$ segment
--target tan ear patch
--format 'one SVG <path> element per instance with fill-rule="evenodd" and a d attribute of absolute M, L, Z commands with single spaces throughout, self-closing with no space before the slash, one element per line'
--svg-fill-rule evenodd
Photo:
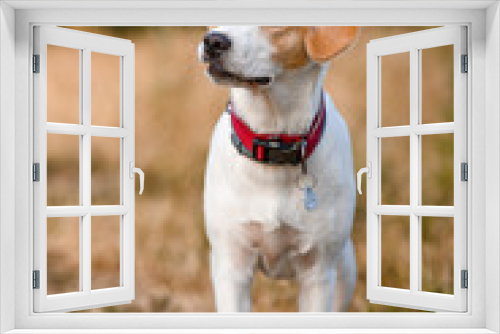
<path fill-rule="evenodd" d="M 331 59 L 349 47 L 357 38 L 359 27 L 353 26 L 317 26 L 309 28 L 305 37 L 305 42 L 307 53 L 312 60 L 319 62 L 323 62 Z"/>
<path fill-rule="evenodd" d="M 272 57 L 274 62 L 281 65 L 284 69 L 295 69 L 306 65 L 309 60 L 304 42 L 304 38 L 307 31 L 307 27 L 300 27 L 289 26 L 285 27 L 260 27 L 271 43 L 275 50 Z"/>

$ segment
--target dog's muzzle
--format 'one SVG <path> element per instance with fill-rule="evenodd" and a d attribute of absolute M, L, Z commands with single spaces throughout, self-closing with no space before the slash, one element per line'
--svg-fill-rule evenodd
<path fill-rule="evenodd" d="M 208 64 L 208 73 L 211 77 L 222 80 L 222 81 L 227 83 L 244 84 L 263 86 L 269 85 L 272 81 L 272 78 L 268 76 L 252 77 L 247 77 L 239 73 L 228 71 L 225 66 L 226 57 L 223 57 L 232 49 L 232 40 L 227 34 L 216 31 L 207 33 L 203 40 L 203 45 L 201 57 L 202 61 Z"/>

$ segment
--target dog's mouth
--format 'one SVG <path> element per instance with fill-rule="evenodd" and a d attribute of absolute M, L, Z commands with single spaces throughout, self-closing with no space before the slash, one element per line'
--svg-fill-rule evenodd
<path fill-rule="evenodd" d="M 268 85 L 272 82 L 272 78 L 268 76 L 256 77 L 245 77 L 235 73 L 226 70 L 220 61 L 207 61 L 208 65 L 207 73 L 218 83 L 233 84 L 237 84 L 255 86 L 264 86 Z"/>

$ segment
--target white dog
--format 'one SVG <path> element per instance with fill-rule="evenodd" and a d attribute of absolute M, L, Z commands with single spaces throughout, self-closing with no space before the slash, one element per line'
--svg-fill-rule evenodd
<path fill-rule="evenodd" d="M 214 82 L 231 86 L 231 98 L 227 112 L 223 113 L 213 133 L 206 172 L 204 200 L 206 227 L 211 246 L 211 270 L 217 310 L 221 312 L 248 312 L 252 310 L 251 293 L 252 278 L 257 268 L 269 276 L 280 279 L 295 279 L 299 285 L 299 311 L 345 311 L 352 297 L 356 279 L 355 258 L 351 235 L 355 202 L 355 186 L 350 138 L 344 121 L 328 95 L 322 89 L 322 82 L 329 61 L 352 45 L 358 34 L 358 27 L 284 27 L 222 26 L 212 28 L 199 46 L 199 58 L 208 65 L 207 74 Z"/>

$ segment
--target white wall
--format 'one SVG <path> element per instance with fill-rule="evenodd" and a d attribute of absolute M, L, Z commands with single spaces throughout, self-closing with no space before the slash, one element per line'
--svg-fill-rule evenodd
<path fill-rule="evenodd" d="M 490 74 L 486 76 L 486 168 L 485 172 L 488 180 L 486 184 L 486 219 L 490 220 L 486 230 L 486 257 L 492 257 L 496 260 L 494 264 L 486 266 L 486 309 L 486 328 L 498 333 L 500 329 L 500 323 L 499 319 L 500 309 L 499 301 L 500 297 L 500 265 L 499 261 L 500 247 L 498 243 L 500 216 L 499 194 L 500 184 L 500 174 L 499 170 L 500 154 L 498 150 L 487 149 L 489 145 L 498 145 L 500 141 L 499 125 L 500 121 L 500 97 L 499 90 L 500 66 L 499 62 L 500 50 L 500 5 L 496 3 L 487 8 L 486 23 L 486 72 Z"/>
<path fill-rule="evenodd" d="M 0 42 L 2 46 L 0 50 L 0 164 L 0 245 L 2 253 L 14 254 L 14 224 L 15 220 L 14 212 L 15 184 L 14 180 L 15 164 L 14 144 L 15 140 L 15 134 L 14 130 L 15 124 L 14 99 L 15 95 L 14 77 L 15 63 L 14 51 L 15 47 L 15 10 L 4 3 L 0 3 Z M 14 277 L 14 256 L 0 260 L 0 333 L 14 328 L 14 288 L 15 284 Z"/>

